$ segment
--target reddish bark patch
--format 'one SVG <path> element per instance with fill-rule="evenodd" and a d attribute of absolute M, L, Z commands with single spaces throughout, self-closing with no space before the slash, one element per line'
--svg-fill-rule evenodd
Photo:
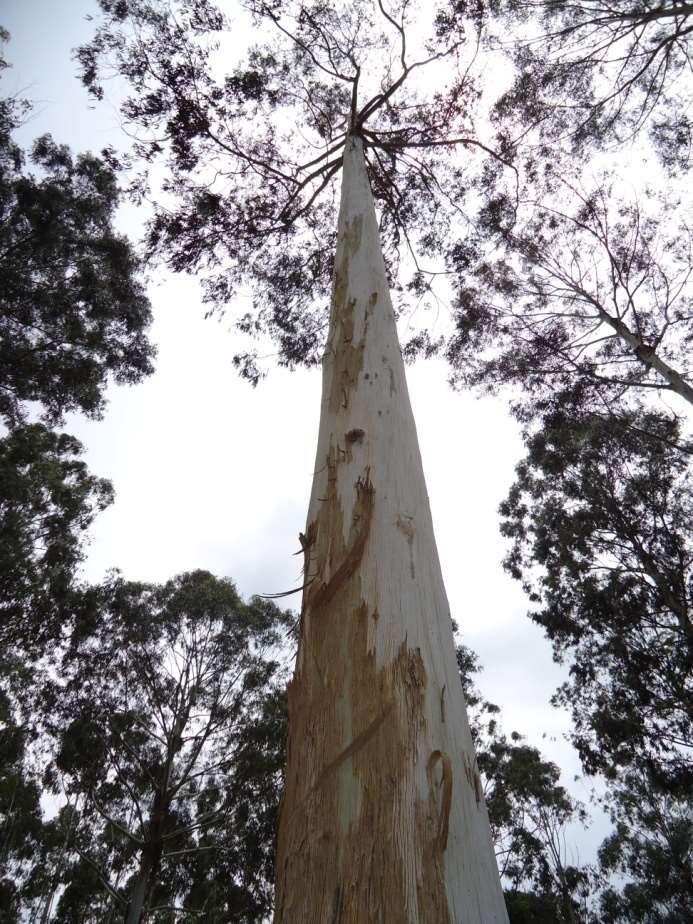
<path fill-rule="evenodd" d="M 344 538 L 344 518 L 337 491 L 338 454 L 334 452 L 328 462 L 327 495 L 319 510 L 307 565 L 314 580 L 305 593 L 299 657 L 295 676 L 289 687 L 289 731 L 288 763 L 277 850 L 278 875 L 275 924 L 323 924 L 330 921 L 351 924 L 411 924 L 413 909 L 408 905 L 406 877 L 416 873 L 416 896 L 421 924 L 450 924 L 441 858 L 440 806 L 435 794 L 411 804 L 415 764 L 420 752 L 419 737 L 425 726 L 424 709 L 427 677 L 420 651 L 402 644 L 393 662 L 377 669 L 369 635 L 379 626 L 374 605 L 364 602 L 358 565 L 367 551 L 373 507 L 377 500 L 366 471 L 354 486 L 355 502 L 346 542 Z M 398 831 L 410 829 L 416 845 L 423 844 L 423 855 L 403 857 Z"/>
<path fill-rule="evenodd" d="M 362 233 L 362 218 L 358 215 L 347 227 L 344 237 L 342 249 L 335 268 L 332 302 L 331 336 L 328 345 L 328 349 L 334 360 L 334 367 L 328 399 L 330 410 L 334 413 L 348 408 L 350 396 L 362 369 L 370 302 L 365 308 L 365 324 L 364 335 L 358 342 L 354 343 L 354 316 L 356 305 L 355 299 L 349 297 L 349 263 L 360 246 Z"/>

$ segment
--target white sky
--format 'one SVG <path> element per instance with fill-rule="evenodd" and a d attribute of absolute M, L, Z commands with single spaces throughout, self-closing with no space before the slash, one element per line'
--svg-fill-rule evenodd
<path fill-rule="evenodd" d="M 162 272 L 150 289 L 155 319 L 151 334 L 159 352 L 155 375 L 138 386 L 111 388 L 105 417 L 96 423 L 74 415 L 64 427 L 83 441 L 90 470 L 113 481 L 117 500 L 95 523 L 84 574 L 98 581 L 107 569 L 117 566 L 127 578 L 162 581 L 182 571 L 203 568 L 234 579 L 243 594 L 280 592 L 300 584 L 300 558 L 293 558 L 307 510 L 318 429 L 320 372 L 274 370 L 256 390 L 239 380 L 230 362 L 236 347 L 230 321 L 206 320 L 196 281 Z M 518 425 L 509 417 L 504 400 L 454 393 L 447 384 L 444 363 L 433 360 L 408 367 L 407 374 L 451 612 L 461 627 L 463 641 L 479 654 L 484 669 L 479 682 L 485 696 L 500 706 L 505 731 L 518 730 L 562 768 L 564 785 L 584 801 L 593 782 L 572 779 L 580 772 L 577 756 L 564 737 L 569 727 L 568 715 L 549 706 L 549 698 L 567 671 L 554 663 L 544 634 L 525 616 L 527 604 L 520 587 L 500 567 L 505 545 L 499 534 L 497 508 L 509 488 L 522 449 Z M 117 113 L 108 103 L 95 106 L 77 80 L 71 49 L 92 35 L 84 16 L 97 6 L 89 0 L 0 0 L 0 21 L 13 35 L 6 52 L 13 69 L 4 73 L 2 95 L 20 91 L 36 103 L 35 113 L 18 138 L 25 147 L 40 133 L 49 132 L 76 151 L 123 144 Z M 571 831 L 575 852 L 571 859 L 589 860 L 609 828 L 598 812 L 590 831 Z M 141 216 L 129 206 L 120 214 L 120 226 L 135 238 L 142 230 Z"/>

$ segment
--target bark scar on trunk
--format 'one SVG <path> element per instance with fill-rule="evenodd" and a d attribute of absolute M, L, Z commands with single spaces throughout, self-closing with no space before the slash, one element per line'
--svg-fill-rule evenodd
<path fill-rule="evenodd" d="M 292 818 L 303 809 L 310 797 L 326 783 L 329 777 L 333 775 L 345 761 L 364 748 L 373 737 L 386 720 L 394 712 L 395 702 L 390 702 L 380 714 L 360 733 L 321 771 L 312 786 L 308 789 L 303 798 L 296 806 L 292 814 Z"/>
<path fill-rule="evenodd" d="M 365 746 L 392 712 L 395 704 L 391 702 L 365 729 L 324 768 L 311 788 L 309 794 L 319 788 L 328 776 L 338 769 L 341 764 Z"/>
<path fill-rule="evenodd" d="M 438 828 L 437 840 L 441 853 L 445 851 L 447 846 L 452 795 L 452 763 L 448 754 L 439 750 L 435 750 L 430 755 L 427 768 L 432 782 L 433 781 L 432 772 L 436 762 L 441 761 L 442 777 L 442 788 L 443 788 L 441 809 Z"/>
<path fill-rule="evenodd" d="M 349 444 L 357 443 L 361 443 L 365 435 L 365 431 L 361 428 L 354 428 L 346 433 L 345 436 L 346 442 Z"/>
<path fill-rule="evenodd" d="M 410 574 L 412 579 L 416 578 L 414 559 L 414 552 L 413 545 L 415 533 L 415 528 L 412 516 L 398 514 L 396 522 L 397 528 L 406 539 L 409 547 L 410 567 Z"/>
<path fill-rule="evenodd" d="M 475 759 L 471 760 L 467 754 L 464 758 L 464 767 L 467 780 L 474 793 L 477 806 L 481 805 L 483 798 L 483 791 L 480 778 Z"/>
<path fill-rule="evenodd" d="M 370 480 L 369 469 L 365 470 L 364 476 L 358 479 L 356 483 L 357 498 L 352 518 L 352 528 L 353 538 L 346 550 L 341 563 L 327 581 L 314 584 L 308 594 L 307 605 L 312 609 L 322 608 L 331 600 L 339 589 L 355 572 L 362 558 L 370 530 L 374 501 L 375 491 Z"/>

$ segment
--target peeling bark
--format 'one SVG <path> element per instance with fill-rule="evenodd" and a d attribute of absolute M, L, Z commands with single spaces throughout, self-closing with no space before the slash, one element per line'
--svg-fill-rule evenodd
<path fill-rule="evenodd" d="M 456 665 L 449 609 L 440 570 L 415 429 L 360 139 L 351 137 L 346 144 L 330 329 L 323 365 L 323 397 L 316 466 L 306 532 L 300 536 L 305 560 L 305 585 L 296 671 L 288 691 L 289 717 L 288 761 L 278 841 L 275 924 L 508 924 Z"/>

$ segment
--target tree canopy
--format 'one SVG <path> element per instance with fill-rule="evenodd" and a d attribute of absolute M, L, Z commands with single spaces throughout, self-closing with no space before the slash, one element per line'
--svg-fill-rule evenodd
<path fill-rule="evenodd" d="M 77 590 L 77 571 L 82 558 L 85 535 L 95 515 L 112 501 L 113 493 L 111 483 L 90 474 L 80 456 L 83 447 L 73 437 L 53 432 L 41 424 L 31 424 L 18 428 L 0 440 L 0 614 L 0 636 L 5 655 L 16 646 L 27 646 L 39 653 L 48 642 L 69 633 L 77 612 L 88 603 Z"/>
<path fill-rule="evenodd" d="M 430 273 L 442 272 L 439 257 L 451 223 L 464 217 L 460 206 L 471 154 L 489 155 L 504 169 L 512 169 L 502 151 L 491 151 L 474 127 L 474 109 L 478 93 L 471 69 L 477 42 L 473 29 L 450 34 L 443 15 L 408 0 L 390 4 L 354 0 L 337 8 L 319 1 L 278 3 L 250 0 L 233 8 L 203 0 L 191 4 L 141 0 L 125 4 L 104 0 L 94 39 L 77 51 L 84 82 L 98 98 L 104 94 L 104 79 L 114 71 L 126 79 L 129 92 L 120 110 L 137 139 L 134 150 L 146 168 L 134 186 L 139 193 L 147 187 L 147 164 L 163 161 L 167 169 L 163 189 L 151 191 L 156 210 L 148 230 L 148 247 L 172 268 L 201 274 L 210 306 L 229 306 L 243 285 L 252 287 L 252 308 L 235 320 L 243 333 L 268 336 L 276 345 L 280 364 L 316 363 L 325 338 L 336 229 L 335 178 L 340 170 L 344 141 L 350 131 L 363 139 L 372 189 L 381 217 L 381 237 L 393 283 L 421 296 L 430 283 Z M 231 12 L 253 31 L 248 49 L 230 45 Z M 260 372 L 252 351 L 235 359 L 242 371 L 256 382 Z M 469 154 L 453 163 L 448 154 L 459 147 Z"/>
<path fill-rule="evenodd" d="M 452 252 L 457 268 L 456 331 L 446 350 L 459 382 L 493 388 L 510 384 L 522 387 L 524 411 L 540 412 L 549 402 L 574 401 L 602 412 L 652 391 L 672 393 L 693 404 L 689 353 L 693 339 L 691 234 L 684 211 L 662 194 L 643 201 L 624 199 L 614 178 L 611 186 L 602 185 L 585 194 L 564 181 L 559 195 L 526 204 L 511 227 L 501 229 L 500 247 L 490 257 L 484 247 L 468 245 Z"/>
<path fill-rule="evenodd" d="M 690 445 L 680 431 L 681 423 L 668 415 L 640 408 L 612 416 L 568 409 L 552 411 L 527 438 L 527 456 L 517 467 L 517 479 L 501 509 L 503 533 L 513 542 L 505 563 L 510 573 L 523 582 L 533 606 L 529 616 L 545 629 L 557 659 L 568 666 L 568 677 L 553 699 L 572 713 L 571 737 L 588 774 L 601 774 L 608 784 L 603 801 L 615 827 L 600 849 L 601 894 L 598 920 L 655 922 L 686 919 L 692 909 L 690 794 L 693 771 L 690 759 L 693 725 L 691 706 L 692 621 Z M 627 880 L 622 889 L 609 880 L 614 874 Z"/>
<path fill-rule="evenodd" d="M 271 906 L 273 879 L 273 845 L 284 742 L 283 673 L 276 657 L 283 633 L 293 624 L 291 617 L 258 597 L 244 604 L 231 582 L 201 571 L 180 575 L 161 586 L 130 583 L 117 576 L 100 588 L 92 622 L 84 624 L 52 657 L 53 669 L 34 675 L 30 682 L 34 698 L 30 713 L 38 733 L 33 742 L 48 758 L 40 778 L 35 773 L 13 797 L 28 802 L 34 790 L 53 794 L 64 806 L 55 818 L 44 823 L 35 805 L 33 830 L 29 814 L 14 835 L 10 877 L 21 908 L 37 900 L 42 913 L 53 904 L 57 921 L 100 921 L 112 919 L 168 921 L 174 908 L 205 916 L 207 920 L 259 920 Z M 15 765 L 21 757 L 21 736 L 12 752 Z"/>
<path fill-rule="evenodd" d="M 545 155 L 563 143 L 574 153 L 583 155 L 591 149 L 629 142 L 641 135 L 648 135 L 665 166 L 688 169 L 691 161 L 690 72 L 693 5 L 684 1 L 636 0 L 615 5 L 605 0 L 581 0 L 577 3 L 554 0 L 502 0 L 488 4 L 492 13 L 498 14 L 504 30 L 495 32 L 502 42 L 510 31 L 512 39 L 507 43 L 517 69 L 513 84 L 496 105 L 496 114 L 521 134 L 534 133 Z"/>
<path fill-rule="evenodd" d="M 502 508 L 503 532 L 513 543 L 505 565 L 513 576 L 524 580 L 534 606 L 531 617 L 545 628 L 558 658 L 570 657 L 570 678 L 557 697 L 573 713 L 574 741 L 588 768 L 611 775 L 646 754 L 665 771 L 675 772 L 680 762 L 680 748 L 693 744 L 690 686 L 693 633 L 691 623 L 691 483 L 687 455 L 678 450 L 679 428 L 669 418 L 651 412 L 620 419 L 588 415 L 577 421 L 557 412 L 528 442 L 528 456 L 517 468 L 518 478 Z"/>
<path fill-rule="evenodd" d="M 152 313 L 143 285 L 142 264 L 132 244 L 114 228 L 120 193 L 110 155 L 73 154 L 46 134 L 36 141 L 28 158 L 12 137 L 32 109 L 29 103 L 18 98 L 0 99 L 0 420 L 6 431 L 0 438 L 0 639 L 4 650 L 18 642 L 35 645 L 68 630 L 76 609 L 86 604 L 76 591 L 76 577 L 86 531 L 96 513 L 112 502 L 112 489 L 108 481 L 91 476 L 81 459 L 82 447 L 74 437 L 51 430 L 71 410 L 99 417 L 105 405 L 105 390 L 109 381 L 135 383 L 153 371 L 154 348 L 147 338 Z M 0 41 L 9 37 L 3 29 Z"/>

